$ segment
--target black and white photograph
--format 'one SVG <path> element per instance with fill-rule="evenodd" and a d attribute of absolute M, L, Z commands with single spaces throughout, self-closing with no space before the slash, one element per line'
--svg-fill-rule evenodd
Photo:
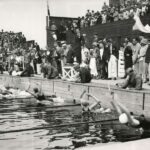
<path fill-rule="evenodd" d="M 150 0 L 0 0 L 0 150 L 150 150 Z"/>

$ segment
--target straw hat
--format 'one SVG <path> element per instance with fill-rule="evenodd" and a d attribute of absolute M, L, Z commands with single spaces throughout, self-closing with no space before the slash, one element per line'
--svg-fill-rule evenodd
<path fill-rule="evenodd" d="M 99 44 L 97 42 L 93 42 L 92 44 L 93 46 L 97 46 Z"/>
<path fill-rule="evenodd" d="M 121 124 L 125 124 L 128 123 L 128 118 L 126 114 L 124 113 L 119 116 L 119 120 Z"/>

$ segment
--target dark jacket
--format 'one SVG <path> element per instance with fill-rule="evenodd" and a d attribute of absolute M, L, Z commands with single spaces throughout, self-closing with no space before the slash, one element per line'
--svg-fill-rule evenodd
<path fill-rule="evenodd" d="M 132 50 L 130 46 L 128 46 L 125 48 L 124 55 L 125 65 L 125 69 L 132 67 L 130 68 L 132 68 L 133 62 L 132 61 L 132 57 L 133 53 L 132 55 Z"/>
<path fill-rule="evenodd" d="M 79 75 L 81 79 L 81 83 L 89 83 L 90 82 L 92 78 L 90 73 L 90 69 L 87 67 L 81 67 L 79 73 Z"/>
<path fill-rule="evenodd" d="M 29 64 L 28 63 L 23 71 L 20 76 L 25 77 L 31 77 L 34 73 L 33 67 Z"/>
<path fill-rule="evenodd" d="M 96 51 L 97 57 L 96 58 L 96 62 L 97 70 L 100 70 L 107 65 L 108 57 L 108 49 L 104 48 L 102 59 L 100 56 L 100 51 L 98 48 Z"/>
<path fill-rule="evenodd" d="M 83 43 L 84 45 L 84 40 L 83 36 L 78 37 L 76 34 L 75 39 L 73 46 L 74 53 L 76 58 L 77 58 L 77 62 L 80 63 L 81 63 L 81 47 Z"/>
<path fill-rule="evenodd" d="M 74 51 L 71 49 L 70 49 L 67 54 L 66 60 L 67 58 L 67 63 L 72 64 L 73 64 L 74 60 Z"/>
<path fill-rule="evenodd" d="M 146 50 L 145 61 L 146 63 L 150 63 L 150 46 L 149 44 L 147 51 Z"/>
<path fill-rule="evenodd" d="M 50 64 L 47 64 L 46 69 L 46 74 L 48 79 L 53 79 L 57 77 L 58 75 L 58 70 Z"/>

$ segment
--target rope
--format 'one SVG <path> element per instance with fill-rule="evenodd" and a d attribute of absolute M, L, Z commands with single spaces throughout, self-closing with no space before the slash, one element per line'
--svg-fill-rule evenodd
<path fill-rule="evenodd" d="M 4 134 L 9 133 L 19 132 L 32 131 L 45 129 L 58 128 L 69 126 L 75 126 L 87 124 L 96 123 L 101 123 L 111 121 L 116 121 L 119 119 L 112 119 L 108 120 L 102 120 L 98 121 L 84 122 L 70 123 L 71 124 L 66 123 L 68 124 L 55 125 L 51 126 L 39 127 L 24 129 L 20 129 L 5 131 L 0 131 L 0 134 Z"/>
<path fill-rule="evenodd" d="M 60 105 L 56 106 L 52 105 L 50 106 L 46 106 L 38 107 L 40 106 L 30 107 L 32 106 L 26 107 L 22 107 L 14 109 L 10 109 L 4 108 L 1 109 L 0 112 L 2 112 L 6 110 L 8 111 L 9 110 L 16 110 L 14 111 L 19 110 L 28 110 L 42 108 L 46 109 L 49 108 L 53 108 L 51 109 L 56 108 L 69 107 L 76 107 L 82 105 L 80 104 L 71 104 L 69 105 Z"/>

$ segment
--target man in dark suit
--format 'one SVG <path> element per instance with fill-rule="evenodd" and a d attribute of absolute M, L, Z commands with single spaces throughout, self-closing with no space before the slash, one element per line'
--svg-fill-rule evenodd
<path fill-rule="evenodd" d="M 79 63 L 80 65 L 81 61 L 81 47 L 84 43 L 84 39 L 82 35 L 81 34 L 79 29 L 76 29 L 75 41 L 74 42 L 73 47 L 74 53 L 77 63 Z"/>
<path fill-rule="evenodd" d="M 108 63 L 108 52 L 106 48 L 104 46 L 103 42 L 100 41 L 99 44 L 99 51 L 97 51 L 97 55 L 96 62 L 98 74 L 98 79 L 106 79 L 107 78 L 107 74 L 106 70 Z"/>

